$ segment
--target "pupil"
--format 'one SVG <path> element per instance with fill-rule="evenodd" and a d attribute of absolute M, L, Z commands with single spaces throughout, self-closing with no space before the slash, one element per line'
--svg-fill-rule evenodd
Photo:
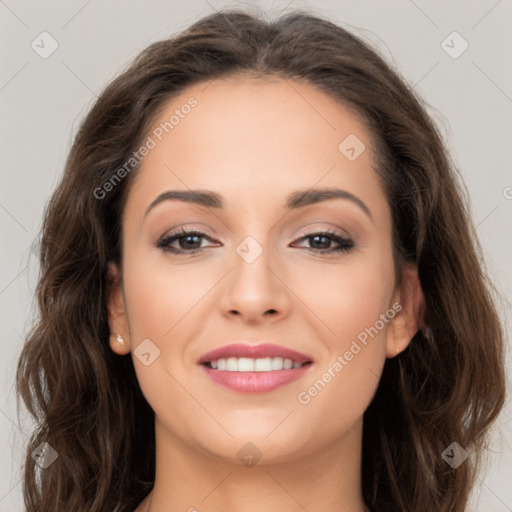
<path fill-rule="evenodd" d="M 190 244 L 189 243 L 190 239 L 194 239 L 193 238 L 197 239 L 200 238 L 196 235 L 189 235 L 185 237 L 186 242 L 187 240 L 186 245 L 189 249 L 190 248 Z M 194 243 L 195 242 L 191 242 L 193 246 Z M 197 244 L 197 241 L 196 242 Z"/>
<path fill-rule="evenodd" d="M 314 245 L 318 239 L 322 239 L 326 240 L 326 243 L 322 244 L 326 247 L 322 247 L 324 248 L 328 248 L 326 245 L 328 246 L 329 245 L 329 241 L 326 237 L 319 235 L 317 235 L 313 237 L 314 243 L 313 241 Z M 322 245 L 321 243 L 319 244 Z"/>

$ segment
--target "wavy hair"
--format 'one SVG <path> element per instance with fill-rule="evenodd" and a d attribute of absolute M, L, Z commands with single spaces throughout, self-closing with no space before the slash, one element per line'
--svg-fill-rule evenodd
<path fill-rule="evenodd" d="M 101 197 L 95 191 L 105 186 L 139 147 L 160 108 L 190 85 L 231 76 L 275 76 L 290 80 L 305 81 L 356 112 L 369 127 L 375 140 L 376 168 L 392 212 L 394 257 L 398 282 L 405 262 L 416 263 L 425 300 L 425 322 L 404 353 L 387 361 L 376 393 L 364 415 L 362 473 L 363 498 L 371 511 L 458 512 L 465 510 L 487 446 L 488 432 L 505 402 L 504 337 L 492 284 L 487 275 L 462 181 L 422 100 L 399 74 L 366 42 L 324 18 L 302 11 L 288 12 L 273 20 L 238 9 L 228 9 L 200 19 L 180 34 L 147 46 L 103 91 L 82 122 L 74 140 L 61 180 L 46 207 L 41 233 L 40 274 L 37 289 L 38 317 L 27 336 L 17 366 L 18 411 L 20 397 L 37 423 L 26 449 L 24 468 L 24 499 L 27 511 L 131 512 L 153 488 L 155 473 L 154 413 L 140 391 L 131 357 L 118 356 L 110 350 L 106 303 L 109 290 L 108 262 L 121 262 L 121 216 L 128 191 L 140 164 Z M 440 455 L 454 441 L 470 454 L 469 460 L 453 470 Z M 59 453 L 56 461 L 42 470 L 31 454 L 44 441 Z"/>

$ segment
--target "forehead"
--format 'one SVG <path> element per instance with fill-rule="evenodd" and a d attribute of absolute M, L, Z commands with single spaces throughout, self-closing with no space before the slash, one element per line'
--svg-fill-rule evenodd
<path fill-rule="evenodd" d="M 261 206 L 262 193 L 268 201 L 288 195 L 291 190 L 313 187 L 341 187 L 372 202 L 383 195 L 375 169 L 374 146 L 371 139 L 372 135 L 359 115 L 310 84 L 276 77 L 252 78 L 237 77 L 200 83 L 189 87 L 162 106 L 152 122 L 149 135 L 153 143 L 138 172 L 130 195 L 145 196 L 147 204 L 165 189 L 206 189 L 219 191 L 226 199 L 227 204 L 249 207 L 253 198 L 255 207 Z"/>

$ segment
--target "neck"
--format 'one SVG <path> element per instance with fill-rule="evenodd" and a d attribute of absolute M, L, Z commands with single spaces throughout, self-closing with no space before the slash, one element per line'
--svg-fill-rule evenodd
<path fill-rule="evenodd" d="M 134 512 L 214 511 L 218 510 L 229 511 L 260 512 L 263 508 L 268 512 L 294 512 L 300 509 L 309 511 L 326 510 L 345 512 L 367 512 L 361 493 L 361 467 L 362 419 L 352 426 L 342 437 L 327 443 L 313 453 L 300 454 L 286 461 L 265 462 L 265 456 L 253 466 L 246 466 L 238 461 L 229 461 L 202 452 L 173 437 L 156 418 L 155 424 L 156 444 L 156 472 L 154 489 Z"/>

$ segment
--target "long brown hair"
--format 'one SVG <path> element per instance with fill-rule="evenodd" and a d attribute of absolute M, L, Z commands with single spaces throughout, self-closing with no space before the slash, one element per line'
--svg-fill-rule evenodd
<path fill-rule="evenodd" d="M 426 304 L 425 324 L 402 355 L 386 361 L 377 392 L 364 417 L 362 479 L 364 501 L 373 511 L 455 512 L 465 510 L 486 447 L 488 431 L 503 406 L 505 393 L 503 333 L 491 284 L 488 279 L 460 177 L 420 97 L 370 46 L 344 29 L 319 16 L 300 11 L 290 12 L 273 21 L 239 10 L 228 9 L 203 18 L 178 36 L 152 44 L 119 76 L 106 87 L 80 126 L 66 164 L 64 174 L 45 211 L 40 248 L 41 273 L 37 289 L 39 317 L 28 335 L 17 367 L 17 391 L 38 424 L 27 447 L 24 477 L 24 498 L 28 512 L 48 512 L 57 510 L 125 512 L 133 510 L 153 487 L 155 467 L 154 413 L 140 391 L 131 357 L 122 357 L 110 351 L 106 304 L 109 287 L 108 262 L 120 262 L 121 212 L 138 165 L 121 175 L 119 171 L 141 144 L 159 108 L 191 84 L 245 73 L 306 81 L 357 112 L 368 125 L 376 141 L 377 169 L 392 212 L 394 249 L 397 280 L 406 261 L 416 263 Z M 58 459 L 42 470 L 31 454 L 44 441 L 58 453 Z M 441 455 L 455 441 L 471 456 L 455 470 Z"/>

